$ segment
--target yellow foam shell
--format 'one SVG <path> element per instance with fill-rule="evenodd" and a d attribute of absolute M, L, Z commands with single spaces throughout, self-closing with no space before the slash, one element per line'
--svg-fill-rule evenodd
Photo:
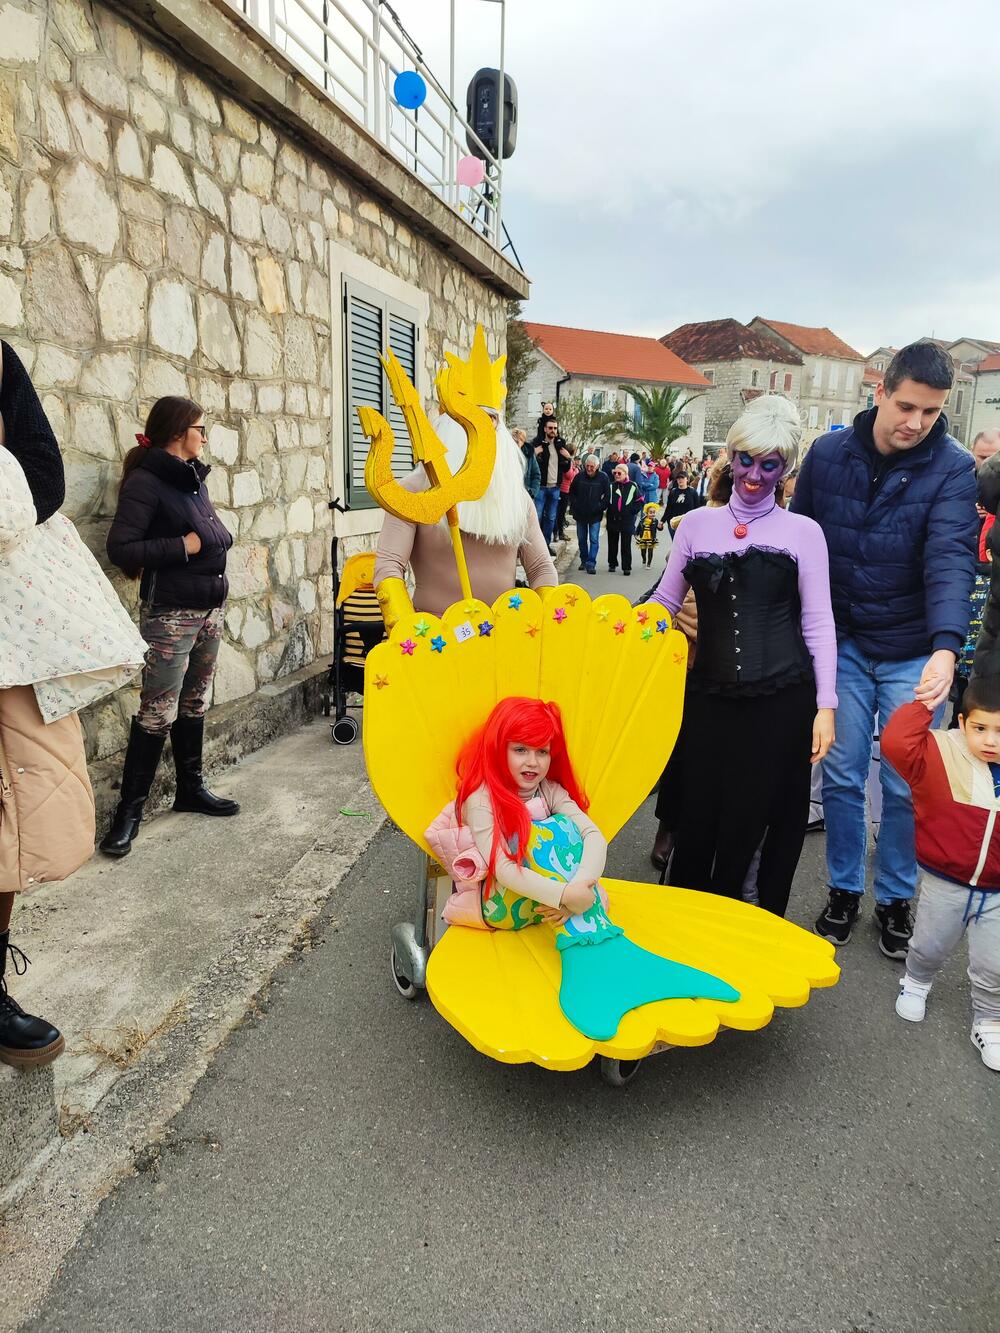
<path fill-rule="evenodd" d="M 541 594 L 522 588 L 505 593 L 491 606 L 475 599 L 454 604 L 440 618 L 421 612 L 406 613 L 366 659 L 364 746 L 371 784 L 393 820 L 428 852 L 424 831 L 456 793 L 456 755 L 501 698 L 519 694 L 559 703 L 573 765 L 590 799 L 589 813 L 610 842 L 654 787 L 679 730 L 686 676 L 687 642 L 658 602 L 634 608 L 618 593 L 591 599 L 585 589 L 565 583 Z M 659 1001 L 626 1014 L 612 1042 L 592 1042 L 567 1023 L 558 1006 L 559 962 L 549 925 L 511 933 L 450 928 L 430 953 L 427 990 L 438 1011 L 480 1051 L 505 1062 L 531 1061 L 552 1069 L 576 1069 L 598 1054 L 629 1060 L 648 1053 L 657 1042 L 695 1046 L 712 1041 L 721 1025 L 749 1030 L 767 1025 L 775 1006 L 803 1005 L 812 987 L 834 985 L 839 975 L 832 945 L 790 923 L 745 903 L 687 890 L 604 879 L 612 917 L 637 944 L 721 977 L 742 993 L 735 1005 L 696 999 Z"/>

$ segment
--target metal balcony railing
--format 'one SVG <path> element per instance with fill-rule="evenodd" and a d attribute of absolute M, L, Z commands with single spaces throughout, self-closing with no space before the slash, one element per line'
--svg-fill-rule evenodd
<path fill-rule="evenodd" d="M 376 0 L 226 0 L 258 29 L 298 70 L 398 158 L 418 178 L 498 249 L 502 249 L 501 192 L 502 164 L 489 151 L 460 114 L 452 97 L 425 64 L 422 54 L 390 9 Z M 404 69 L 419 72 L 428 87 L 427 100 L 416 110 L 403 109 L 393 100 L 393 81 Z M 459 186 L 456 180 L 458 159 L 470 153 L 468 135 L 477 146 L 477 154 L 486 160 L 486 181 L 479 187 Z M 452 29 L 450 86 L 454 89 L 454 33 Z"/>

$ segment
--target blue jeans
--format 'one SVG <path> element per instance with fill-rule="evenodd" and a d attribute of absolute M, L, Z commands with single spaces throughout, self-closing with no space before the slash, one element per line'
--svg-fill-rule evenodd
<path fill-rule="evenodd" d="M 535 499 L 536 509 L 542 533 L 547 545 L 551 545 L 558 508 L 560 493 L 560 489 L 558 485 L 552 487 L 542 487 Z"/>
<path fill-rule="evenodd" d="M 823 795 L 829 887 L 862 894 L 865 887 L 867 849 L 866 790 L 876 718 L 882 727 L 901 704 L 911 701 L 927 657 L 897 661 L 886 661 L 866 656 L 850 638 L 838 641 L 836 741 L 823 763 Z M 908 786 L 883 757 L 880 766 L 882 805 L 880 830 L 874 858 L 874 893 L 877 904 L 914 897 L 917 883 L 912 802 Z"/>
<path fill-rule="evenodd" d="M 589 522 L 577 521 L 576 528 L 581 564 L 589 570 L 594 570 L 598 556 L 601 519 Z"/>

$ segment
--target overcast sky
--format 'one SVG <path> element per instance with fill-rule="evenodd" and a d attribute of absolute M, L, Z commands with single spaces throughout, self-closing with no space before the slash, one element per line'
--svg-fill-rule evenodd
<path fill-rule="evenodd" d="M 507 66 L 519 89 L 518 149 L 505 168 L 504 216 L 533 288 L 526 315 L 538 321 L 658 336 L 683 322 L 729 316 L 748 321 L 755 315 L 831 328 L 863 352 L 933 332 L 937 337 L 1000 336 L 1000 0 L 881 0 L 846 0 L 824 5 L 777 0 L 507 0 Z M 458 0 L 458 85 L 463 90 L 472 71 L 497 60 L 499 6 L 482 0 Z M 447 0 L 392 0 L 441 79 L 447 80 Z"/>

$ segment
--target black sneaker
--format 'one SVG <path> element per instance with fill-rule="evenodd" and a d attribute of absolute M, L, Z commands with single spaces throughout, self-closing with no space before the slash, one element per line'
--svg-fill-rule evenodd
<path fill-rule="evenodd" d="M 911 901 L 907 899 L 894 899 L 887 903 L 876 905 L 875 914 L 880 930 L 879 949 L 889 959 L 906 960 L 913 929 L 911 911 Z"/>
<path fill-rule="evenodd" d="M 815 923 L 814 929 L 817 934 L 838 946 L 846 945 L 850 939 L 860 911 L 861 895 L 833 888 L 829 892 L 828 901 L 824 911 Z"/>

